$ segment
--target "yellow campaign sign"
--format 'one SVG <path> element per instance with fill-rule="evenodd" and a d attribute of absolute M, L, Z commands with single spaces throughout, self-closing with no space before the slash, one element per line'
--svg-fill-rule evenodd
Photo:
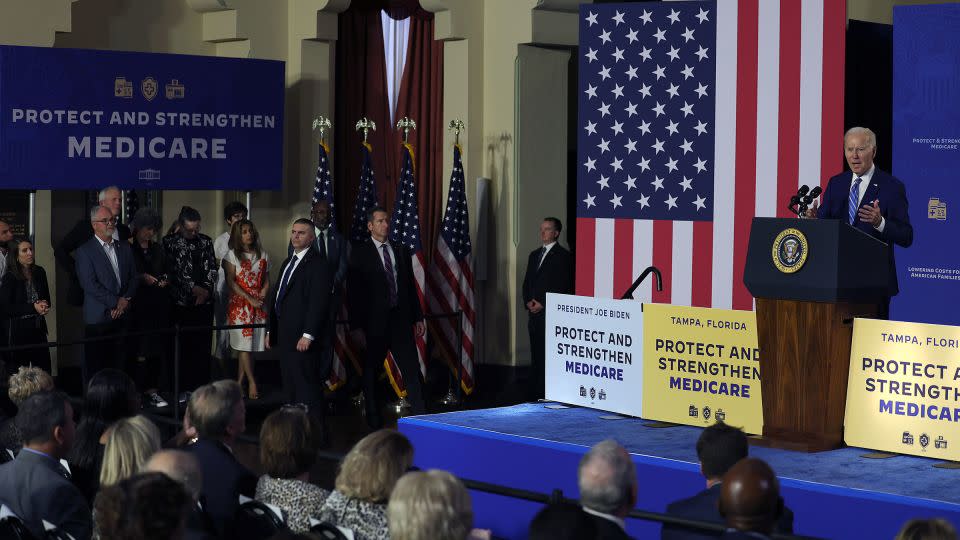
<path fill-rule="evenodd" d="M 848 445 L 960 462 L 960 327 L 868 319 L 855 319 L 849 371 L 845 418 L 844 439 Z"/>
<path fill-rule="evenodd" d="M 644 418 L 703 427 L 720 420 L 754 434 L 762 433 L 762 409 L 757 330 L 755 312 L 653 304 L 644 304 L 644 331 L 643 413 Z"/>

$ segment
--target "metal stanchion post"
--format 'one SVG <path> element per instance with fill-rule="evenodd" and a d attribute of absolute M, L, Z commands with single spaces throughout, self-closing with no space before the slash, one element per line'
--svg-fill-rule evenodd
<path fill-rule="evenodd" d="M 180 358 L 181 354 L 180 347 L 180 336 L 181 328 L 179 323 L 174 325 L 174 375 L 173 388 L 174 392 L 173 399 L 173 414 L 174 420 L 180 419 L 180 411 L 179 398 L 180 392 L 179 388 L 180 368 Z"/>

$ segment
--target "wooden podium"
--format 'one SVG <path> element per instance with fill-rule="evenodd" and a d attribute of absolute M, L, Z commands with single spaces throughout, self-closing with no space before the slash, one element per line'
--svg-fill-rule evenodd
<path fill-rule="evenodd" d="M 888 248 L 886 244 L 838 220 L 818 220 L 770 218 L 753 218 L 743 282 L 756 299 L 763 414 L 763 437 L 757 444 L 810 452 L 833 449 L 842 446 L 846 394 L 852 335 L 852 317 L 876 317 L 888 294 L 889 278 Z"/>

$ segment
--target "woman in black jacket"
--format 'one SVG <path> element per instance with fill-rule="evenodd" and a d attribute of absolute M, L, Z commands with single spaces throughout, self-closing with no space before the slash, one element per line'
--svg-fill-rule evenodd
<path fill-rule="evenodd" d="M 7 270 L 0 285 L 0 319 L 2 319 L 2 330 L 6 335 L 11 346 L 16 346 L 47 342 L 47 328 L 45 317 L 51 307 L 50 296 L 46 274 L 43 268 L 34 264 L 34 252 L 32 243 L 28 239 L 20 238 L 13 241 L 7 255 Z M 12 352 L 7 355 L 8 371 L 14 373 L 21 366 L 33 365 L 41 368 L 49 373 L 51 368 L 49 351 L 46 347 Z"/>

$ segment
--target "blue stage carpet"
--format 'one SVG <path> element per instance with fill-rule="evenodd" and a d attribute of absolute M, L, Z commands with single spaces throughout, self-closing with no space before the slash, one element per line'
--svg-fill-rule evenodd
<path fill-rule="evenodd" d="M 543 404 L 526 404 L 510 407 L 401 418 L 399 429 L 414 441 L 416 465 L 422 468 L 443 468 L 465 478 L 547 493 L 560 488 L 567 497 L 576 497 L 576 465 L 587 448 L 604 438 L 614 437 L 634 455 L 640 484 L 639 509 L 663 511 L 667 503 L 703 489 L 694 446 L 701 429 L 692 427 L 647 428 L 643 420 L 627 418 L 603 420 L 610 413 L 582 408 L 549 409 Z M 960 526 L 960 470 L 934 469 L 934 460 L 902 456 L 879 460 L 860 458 L 867 450 L 852 447 L 813 455 L 751 446 L 751 454 L 768 462 L 780 477 L 785 502 L 796 514 L 795 533 L 830 538 L 892 538 L 904 521 L 913 517 L 944 516 Z M 474 492 L 476 525 L 493 529 L 496 535 L 508 538 L 525 538 L 525 527 L 539 505 Z M 631 520 L 627 529 L 637 538 L 658 538 L 659 527 L 647 522 Z"/>

